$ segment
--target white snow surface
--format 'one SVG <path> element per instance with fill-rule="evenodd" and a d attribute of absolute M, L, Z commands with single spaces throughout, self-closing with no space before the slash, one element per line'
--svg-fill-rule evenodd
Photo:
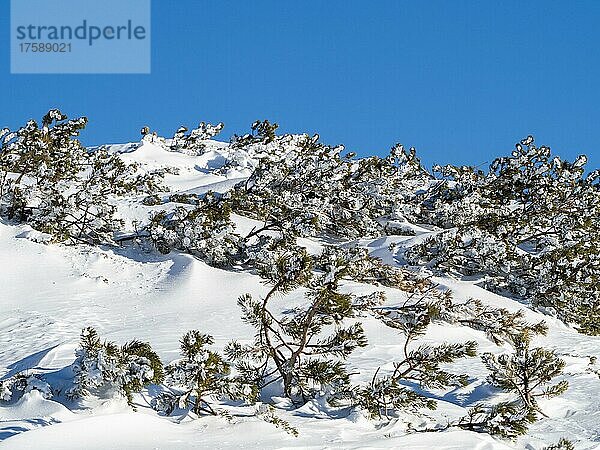
<path fill-rule="evenodd" d="M 488 292 L 471 281 L 443 278 L 435 280 L 452 290 L 457 301 L 475 297 L 488 304 L 513 310 L 527 309 L 526 317 L 532 321 L 547 320 L 549 333 L 535 342 L 555 350 L 567 363 L 564 376 L 571 384 L 566 394 L 540 404 L 549 417 L 532 426 L 529 434 L 516 441 L 503 441 L 486 435 L 452 429 L 444 432 L 407 433 L 407 423 L 432 425 L 462 416 L 470 405 L 500 396 L 485 380 L 487 372 L 478 357 L 461 360 L 453 366 L 457 372 L 469 374 L 470 384 L 463 388 L 430 392 L 439 402 L 438 409 L 421 417 L 405 416 L 384 425 L 368 420 L 361 413 L 342 414 L 316 401 L 290 411 L 282 400 L 277 414 L 299 430 L 297 438 L 253 416 L 249 408 L 242 408 L 231 422 L 221 417 L 171 418 L 160 416 L 149 407 L 147 391 L 135 396 L 136 413 L 121 400 L 100 401 L 72 410 L 32 390 L 16 403 L 0 407 L 0 449 L 58 449 L 331 448 L 476 449 L 541 449 L 563 437 L 571 439 L 578 449 L 600 448 L 600 377 L 590 370 L 590 356 L 600 357 L 600 339 L 580 334 L 556 320 L 533 311 L 511 299 Z M 246 292 L 261 297 L 268 289 L 256 275 L 213 268 L 186 254 L 159 255 L 131 249 L 41 244 L 29 227 L 0 224 L 0 380 L 19 372 L 44 373 L 71 365 L 82 327 L 94 326 L 102 337 L 121 344 L 133 338 L 150 342 L 165 364 L 178 357 L 180 336 L 186 331 L 194 328 L 213 335 L 217 350 L 233 339 L 252 340 L 253 330 L 241 321 L 236 298 Z M 150 168 L 177 167 L 180 173 L 165 178 L 174 193 L 224 192 L 249 174 L 248 169 L 228 171 L 226 175 L 211 174 L 209 169 L 220 166 L 228 158 L 228 145 L 214 142 L 211 151 L 199 157 L 167 151 L 147 142 L 140 146 L 127 144 L 110 147 L 128 159 Z M 362 318 L 370 345 L 356 351 L 348 361 L 356 382 L 369 381 L 378 366 L 390 367 L 403 346 L 403 337 L 370 317 Z M 504 353 L 509 349 L 496 346 L 481 333 L 466 327 L 434 324 L 423 339 L 428 342 L 477 340 L 480 352 Z M 400 235 L 359 242 L 387 263 L 396 264 L 388 244 L 408 239 Z M 150 208 L 141 206 L 138 199 L 123 199 L 120 211 L 129 220 L 144 218 Z M 385 290 L 390 306 L 406 298 L 402 291 L 350 283 L 343 288 L 360 292 Z M 300 291 L 279 304 L 283 309 L 303 298 Z M 252 229 L 252 221 L 235 215 L 239 229 Z M 318 251 L 320 243 L 302 239 L 311 253 Z"/>

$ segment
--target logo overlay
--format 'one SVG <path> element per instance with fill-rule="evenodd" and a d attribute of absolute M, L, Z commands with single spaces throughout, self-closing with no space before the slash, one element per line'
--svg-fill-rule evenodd
<path fill-rule="evenodd" d="M 151 11 L 150 0 L 11 0 L 11 74 L 111 74 L 149 74 L 151 69 Z"/>

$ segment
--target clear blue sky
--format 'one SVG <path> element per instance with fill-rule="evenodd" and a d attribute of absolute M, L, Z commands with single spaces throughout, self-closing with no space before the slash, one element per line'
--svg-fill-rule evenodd
<path fill-rule="evenodd" d="M 87 115 L 91 121 L 82 139 L 87 144 L 138 140 L 140 128 L 146 124 L 163 135 L 169 135 L 180 125 L 194 126 L 200 121 L 225 121 L 224 137 L 247 131 L 254 119 L 267 118 L 280 124 L 283 131 L 318 133 L 329 144 L 343 143 L 361 155 L 385 153 L 396 141 L 416 148 L 427 166 L 439 162 L 479 164 L 512 150 L 514 142 L 529 133 L 561 155 L 569 158 L 587 152 L 594 167 L 600 167 L 600 1 L 352 1 L 244 1 L 153 0 L 152 16 L 152 75 L 9 75 L 9 2 L 4 0 L 0 9 L 0 60 L 3 66 L 0 75 L 0 125 L 16 127 L 32 117 L 39 118 L 51 107 L 58 107 L 70 116 Z"/>

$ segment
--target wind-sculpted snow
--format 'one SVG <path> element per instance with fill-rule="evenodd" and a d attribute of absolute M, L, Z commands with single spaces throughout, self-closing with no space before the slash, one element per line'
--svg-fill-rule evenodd
<path fill-rule="evenodd" d="M 451 277 L 438 273 L 431 279 L 439 289 L 450 289 L 453 303 L 478 299 L 482 305 L 523 313 L 523 320 L 533 324 L 545 321 L 548 334 L 535 336 L 532 343 L 554 351 L 565 363 L 564 372 L 555 381 L 567 380 L 570 388 L 560 397 L 539 400 L 540 408 L 548 416 L 531 425 L 528 434 L 513 441 L 451 427 L 441 432 L 435 430 L 466 415 L 468 409 L 482 402 L 501 401 L 509 396 L 489 382 L 487 369 L 479 357 L 463 357 L 449 364 L 452 374 L 467 374 L 464 386 L 426 388 L 407 381 L 402 385 L 438 403 L 438 408 L 420 415 L 401 411 L 388 422 L 370 421 L 363 410 L 333 407 L 317 396 L 298 408 L 289 398 L 275 396 L 270 399 L 280 417 L 298 431 L 298 438 L 260 418 L 255 407 L 233 402 L 225 405 L 231 417 L 203 417 L 194 421 L 187 415 L 165 417 L 150 408 L 157 386 L 151 385 L 133 395 L 134 413 L 123 397 L 99 398 L 77 402 L 64 401 L 63 392 L 56 393 L 57 402 L 33 388 L 17 401 L 0 405 L 0 449 L 26 449 L 47 447 L 55 449 L 320 448 L 492 449 L 524 448 L 540 450 L 564 437 L 574 441 L 576 448 L 589 449 L 600 447 L 600 407 L 597 400 L 600 390 L 600 338 L 580 334 L 556 318 L 542 314 L 518 299 L 485 290 L 479 277 Z M 150 343 L 165 364 L 179 359 L 179 338 L 189 330 L 199 330 L 214 337 L 214 351 L 222 352 L 232 340 L 248 345 L 254 341 L 256 329 L 242 318 L 237 298 L 246 293 L 261 300 L 271 288 L 254 270 L 211 267 L 190 253 L 174 251 L 165 255 L 141 245 L 64 246 L 41 243 L 43 236 L 28 225 L 0 222 L 0 381 L 21 373 L 40 374 L 67 386 L 81 330 L 93 326 L 103 338 L 121 344 L 134 339 Z M 109 155 L 118 154 L 125 162 L 138 164 L 141 171 L 166 169 L 164 181 L 170 191 L 160 193 L 160 205 L 143 204 L 144 194 L 130 195 L 117 199 L 117 209 L 129 237 L 134 236 L 133 227 L 161 208 L 176 208 L 169 198 L 178 194 L 201 198 L 209 193 L 225 194 L 252 175 L 256 156 L 231 144 L 202 139 L 202 151 L 170 151 L 148 136 L 139 144 L 104 146 Z M 359 318 L 369 345 L 357 347 L 346 360 L 352 382 L 367 386 L 377 373 L 389 373 L 403 353 L 405 341 L 400 330 L 383 325 L 381 319 L 366 313 Z M 389 267 L 404 265 L 404 247 L 421 244 L 435 232 L 432 226 L 395 222 L 393 234 L 347 240 L 344 245 L 358 244 Z M 476 343 L 478 353 L 502 354 L 512 350 L 507 343 L 496 345 L 483 330 L 448 321 L 432 322 L 417 342 L 421 345 Z M 359 296 L 381 291 L 387 296 L 382 311 L 392 311 L 407 304 L 410 294 L 394 287 L 344 280 L 339 286 L 340 292 Z M 274 295 L 273 314 L 293 313 L 307 302 L 305 286 Z M 233 211 L 231 218 L 237 232 L 247 235 L 265 225 L 261 220 Z M 310 236 L 297 239 L 310 255 L 319 255 L 327 242 Z M 178 138 L 188 139 L 183 131 Z"/>

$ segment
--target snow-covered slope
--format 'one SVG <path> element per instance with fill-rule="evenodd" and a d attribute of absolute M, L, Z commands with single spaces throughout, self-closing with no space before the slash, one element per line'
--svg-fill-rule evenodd
<path fill-rule="evenodd" d="M 233 339 L 250 340 L 254 331 L 241 320 L 237 296 L 247 292 L 260 297 L 269 290 L 256 275 L 213 268 L 189 255 L 174 253 L 163 255 L 124 248 L 72 247 L 39 244 L 30 228 L 0 223 L 0 380 L 22 371 L 53 372 L 71 364 L 82 327 L 94 326 L 103 337 L 119 343 L 134 339 L 150 342 L 165 363 L 177 358 L 180 335 L 193 328 L 213 335 L 218 349 Z M 577 443 L 577 448 L 590 449 L 600 447 L 600 377 L 591 370 L 590 357 L 600 358 L 600 339 L 581 335 L 556 320 L 527 309 L 526 318 L 532 321 L 547 320 L 549 333 L 535 342 L 555 350 L 566 362 L 565 377 L 571 385 L 566 394 L 541 403 L 549 417 L 533 425 L 529 434 L 515 442 L 501 441 L 482 434 L 455 430 L 433 433 L 407 434 L 405 423 L 400 419 L 380 428 L 358 413 L 338 417 L 321 404 L 312 401 L 300 409 L 286 411 L 282 400 L 281 416 L 300 431 L 296 438 L 244 412 L 230 421 L 216 416 L 178 422 L 158 415 L 149 407 L 147 395 L 136 395 L 137 413 L 119 399 L 96 403 L 85 409 L 71 410 L 32 391 L 10 406 L 0 407 L 0 449 L 63 448 L 109 449 L 266 448 L 323 448 L 492 449 L 519 448 L 540 449 L 564 436 Z M 224 192 L 249 175 L 249 169 L 231 169 L 215 175 L 210 169 L 221 167 L 230 156 L 228 145 L 214 142 L 210 151 L 198 156 L 169 152 L 146 141 L 142 146 L 130 145 L 111 146 L 111 151 L 123 152 L 123 157 L 149 168 L 171 167 L 179 170 L 165 178 L 174 193 Z M 463 415 L 467 407 L 497 394 L 485 381 L 486 371 L 478 357 L 459 360 L 455 368 L 470 375 L 467 387 L 430 394 L 440 401 L 438 409 L 419 420 L 443 422 Z M 377 367 L 391 364 L 405 342 L 394 330 L 382 326 L 375 318 L 363 318 L 370 345 L 353 353 L 348 365 L 360 369 L 355 381 L 367 381 Z M 476 340 L 480 351 L 498 353 L 507 350 L 491 343 L 483 333 L 466 327 L 433 324 L 423 341 L 430 342 Z M 442 278 L 436 281 L 452 290 L 457 300 L 477 298 L 485 303 L 511 310 L 524 309 L 523 305 L 480 288 L 473 282 Z M 388 264 L 396 264 L 388 245 L 408 238 L 388 236 L 360 243 Z M 149 209 L 136 199 L 126 199 L 119 208 L 129 221 L 143 218 Z M 385 289 L 390 306 L 402 302 L 406 297 L 402 291 Z M 371 292 L 375 288 L 353 283 L 343 287 L 356 292 Z M 237 228 L 251 230 L 253 221 L 236 216 Z M 306 240 L 310 252 L 321 244 Z M 301 301 L 301 292 L 291 296 L 290 302 Z"/>

